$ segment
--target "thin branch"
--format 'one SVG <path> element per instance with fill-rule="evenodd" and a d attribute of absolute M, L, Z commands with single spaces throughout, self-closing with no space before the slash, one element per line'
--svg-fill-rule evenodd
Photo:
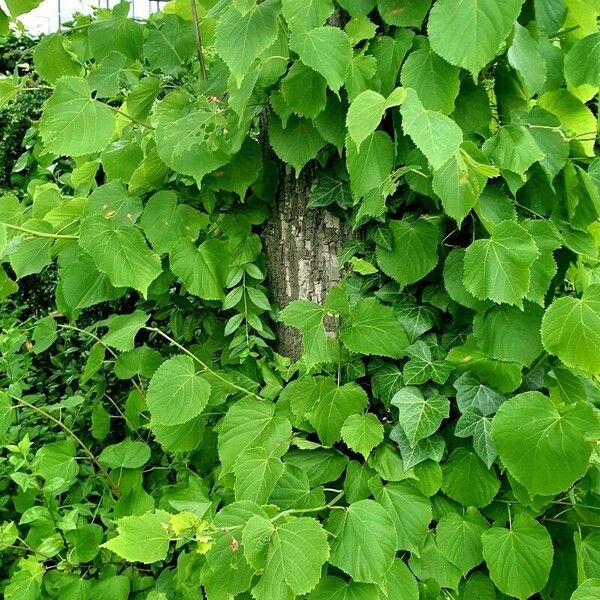
<path fill-rule="evenodd" d="M 196 0 L 190 0 L 195 33 L 195 37 L 196 49 L 202 78 L 205 82 L 208 78 L 204 57 L 202 46 L 199 17 L 196 4 Z"/>
<path fill-rule="evenodd" d="M 63 239 L 78 240 L 80 236 L 63 234 L 58 234 L 42 232 L 25 228 L 15 225 L 4 222 L 0 222 L 0 225 L 2 225 L 9 229 L 10 229 L 24 233 L 38 237 L 48 238 L 55 239 Z"/>

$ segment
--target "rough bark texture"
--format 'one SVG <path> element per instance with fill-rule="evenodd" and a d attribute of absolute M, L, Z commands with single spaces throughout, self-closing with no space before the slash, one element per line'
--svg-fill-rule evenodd
<path fill-rule="evenodd" d="M 350 226 L 325 209 L 310 209 L 306 207 L 312 181 L 312 175 L 308 166 L 297 179 L 287 167 L 281 177 L 276 203 L 271 217 L 264 227 L 263 241 L 267 257 L 268 282 L 271 295 L 278 308 L 283 308 L 291 301 L 301 299 L 322 303 L 331 287 L 340 280 L 339 255 L 344 242 L 351 236 Z M 293 359 L 301 354 L 301 338 L 298 331 L 281 325 L 278 329 L 278 352 Z"/>

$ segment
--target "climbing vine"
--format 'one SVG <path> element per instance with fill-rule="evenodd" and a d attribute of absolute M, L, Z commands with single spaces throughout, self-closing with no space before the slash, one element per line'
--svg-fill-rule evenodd
<path fill-rule="evenodd" d="M 25 135 L 9 191 L 0 200 L 0 295 L 4 304 L 0 342 L 0 588 L 7 600 L 63 599 L 368 600 L 527 598 L 590 600 L 600 595 L 599 403 L 600 399 L 600 161 L 596 155 L 600 66 L 599 6 L 594 0 L 171 0 L 145 23 L 131 19 L 127 2 L 75 18 L 62 32 L 42 37 L 33 49 L 31 70 L 20 68 L 0 80 L 0 103 L 9 109 L 24 91 L 47 94 L 42 113 Z M 302 298 L 284 307 L 273 306 L 260 234 L 287 171 L 313 178 L 308 207 L 326 207 L 347 219 L 355 233 L 340 255 L 341 279 L 321 305 Z M 275 323 L 301 330 L 304 351 L 296 362 L 275 352 Z M 32 310 L 22 293 L 38 275 L 51 284 Z M 10 15 L 0 14 L 0 29 L 40 2 L 7 2 Z"/>

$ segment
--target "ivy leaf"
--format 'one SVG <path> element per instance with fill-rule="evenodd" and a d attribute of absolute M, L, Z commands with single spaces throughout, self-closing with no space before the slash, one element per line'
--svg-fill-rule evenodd
<path fill-rule="evenodd" d="M 235 483 L 234 487 L 236 500 L 248 500 L 261 505 L 266 503 L 280 477 L 282 476 L 284 468 L 283 464 L 279 458 L 270 454 L 263 448 L 258 447 L 245 449 L 236 460 L 234 465 Z"/>
<path fill-rule="evenodd" d="M 383 272 L 397 281 L 400 285 L 405 286 L 420 280 L 435 267 L 438 261 L 437 250 L 439 239 L 439 228 L 432 222 L 423 218 L 413 221 L 405 220 L 392 220 L 387 223 L 392 235 L 392 246 L 390 250 L 378 244 L 377 249 L 377 261 Z"/>
<path fill-rule="evenodd" d="M 426 157 L 434 169 L 440 169 L 459 148 L 463 140 L 462 132 L 459 126 L 451 119 L 441 113 L 425 108 L 414 89 L 406 89 L 406 98 L 401 107 L 402 123 L 402 130 L 407 134 Z"/>
<path fill-rule="evenodd" d="M 442 467 L 443 478 L 442 491 L 449 497 L 467 507 L 484 507 L 490 504 L 495 497 L 500 487 L 500 482 L 493 470 L 489 469 L 475 453 L 465 448 L 458 448 L 452 453 L 447 461 Z"/>
<path fill-rule="evenodd" d="M 600 33 L 594 33 L 577 41 L 568 52 L 565 58 L 565 64 L 564 68 L 565 76 L 569 85 L 573 87 L 578 87 L 583 85 L 600 86 Z"/>
<path fill-rule="evenodd" d="M 375 490 L 374 497 L 388 512 L 394 521 L 397 538 L 397 549 L 418 553 L 427 536 L 429 526 L 432 520 L 432 508 L 430 500 L 408 482 L 401 481 L 387 484 Z"/>
<path fill-rule="evenodd" d="M 496 448 L 492 438 L 492 419 L 488 416 L 484 416 L 475 408 L 469 408 L 463 414 L 457 422 L 454 431 L 454 436 L 462 438 L 473 437 L 473 448 L 477 454 L 486 464 L 489 469 L 492 466 L 497 456 Z"/>
<path fill-rule="evenodd" d="M 526 392 L 515 396 L 501 406 L 492 423 L 492 436 L 500 457 L 512 475 L 533 495 L 553 495 L 569 489 L 587 470 L 594 442 L 588 441 L 600 438 L 600 424 L 592 406 L 584 402 L 558 406 L 549 398 L 539 392 Z"/>
<path fill-rule="evenodd" d="M 189 356 L 175 356 L 165 361 L 155 372 L 148 387 L 146 402 L 152 418 L 152 422 L 161 425 L 176 425 L 181 424 L 199 415 L 204 409 L 208 401 L 211 390 L 210 384 L 196 373 L 194 362 Z"/>
<path fill-rule="evenodd" d="M 279 0 L 265 0 L 244 13 L 240 12 L 233 4 L 218 20 L 215 32 L 215 49 L 227 65 L 237 81 L 240 84 L 258 56 L 276 41 L 278 27 L 277 20 L 281 9 Z"/>
<path fill-rule="evenodd" d="M 366 460 L 373 449 L 383 441 L 384 433 L 383 426 L 374 414 L 368 413 L 366 414 L 357 414 L 348 416 L 343 425 L 341 431 L 341 436 L 343 440 L 350 449 L 363 455 Z"/>
<path fill-rule="evenodd" d="M 489 527 L 487 522 L 476 509 L 469 508 L 463 516 L 455 513 L 448 513 L 439 520 L 436 529 L 436 537 L 441 554 L 461 570 L 464 575 L 483 561 L 481 536 Z"/>
<path fill-rule="evenodd" d="M 557 355 L 567 366 L 578 368 L 594 375 L 600 371 L 600 285 L 595 284 L 587 287 L 581 298 L 566 297 L 555 300 L 545 312 L 542 323 L 542 339 L 545 349 L 551 354 Z"/>
<path fill-rule="evenodd" d="M 287 305 L 279 314 L 279 319 L 286 325 L 295 327 L 301 330 L 303 340 L 304 358 L 308 365 L 311 366 L 320 362 L 327 362 L 331 359 L 327 346 L 327 337 L 323 321 L 326 312 L 323 308 L 316 304 L 306 300 L 296 300 Z"/>
<path fill-rule="evenodd" d="M 350 575 L 354 581 L 366 583 L 379 583 L 393 563 L 397 544 L 394 522 L 385 508 L 373 500 L 362 500 L 352 504 L 344 510 L 332 511 L 326 522 L 326 528 L 332 534 L 330 563 Z"/>
<path fill-rule="evenodd" d="M 87 80 L 75 77 L 70 76 L 62 78 L 57 82 L 53 94 L 45 103 L 42 117 L 40 121 L 40 133 L 47 152 L 75 157 L 101 151 L 108 145 L 112 138 L 116 122 L 114 112 L 107 106 L 98 101 L 91 98 L 91 91 Z"/>
<path fill-rule="evenodd" d="M 332 0 L 282 0 L 282 7 L 284 16 L 291 31 L 300 33 L 308 31 L 323 25 L 328 18 L 333 14 L 334 8 Z"/>
<path fill-rule="evenodd" d="M 414 89 L 425 108 L 433 111 L 437 111 L 448 116 L 454 109 L 454 103 L 459 92 L 459 69 L 449 64 L 433 52 L 427 47 L 411 53 L 403 65 L 401 73 L 401 82 L 404 87 Z"/>
<path fill-rule="evenodd" d="M 391 404 L 397 407 L 399 411 L 398 420 L 412 447 L 420 440 L 429 436 L 438 430 L 443 420 L 449 416 L 450 404 L 448 399 L 442 396 L 436 396 L 426 399 L 416 387 L 404 387 L 392 397 Z"/>
<path fill-rule="evenodd" d="M 421 463 L 427 460 L 432 460 L 435 462 L 440 462 L 444 453 L 445 447 L 444 439 L 437 433 L 430 436 L 419 441 L 412 447 L 404 431 L 400 425 L 396 425 L 390 433 L 390 439 L 397 444 L 401 454 L 404 470 L 408 470 Z"/>
<path fill-rule="evenodd" d="M 530 285 L 531 267 L 539 254 L 538 249 L 531 235 L 520 225 L 513 221 L 504 221 L 495 228 L 490 238 L 475 241 L 467 248 L 464 258 L 464 284 L 467 290 L 478 299 L 489 299 L 497 303 L 506 303 L 521 307 Z"/>
<path fill-rule="evenodd" d="M 132 227 L 115 227 L 108 221 L 101 217 L 88 217 L 82 221 L 79 243 L 82 249 L 92 257 L 97 268 L 108 276 L 112 285 L 116 287 L 131 287 L 139 291 L 145 297 L 149 286 L 162 272 L 161 263 L 159 257 L 149 250 L 143 237 L 139 231 Z"/>
<path fill-rule="evenodd" d="M 489 62 L 495 57 L 502 43 L 508 35 L 520 12 L 524 0 L 438 0 L 431 10 L 428 25 L 428 33 L 430 42 L 434 51 L 451 64 L 465 68 L 475 75 Z"/>
<path fill-rule="evenodd" d="M 529 515 L 522 513 L 513 518 L 510 529 L 499 527 L 492 527 L 482 534 L 483 554 L 492 580 L 503 593 L 525 600 L 541 590 L 547 582 L 553 558 L 553 548 L 550 536 L 545 528 Z"/>
<path fill-rule="evenodd" d="M 371 90 L 367 90 L 359 94 L 352 102 L 347 113 L 346 122 L 349 134 L 356 145 L 357 151 L 360 151 L 360 147 L 362 143 L 378 126 L 386 110 L 391 107 L 400 105 L 404 100 L 407 92 L 401 88 L 397 88 L 387 99 L 377 92 Z"/>
<path fill-rule="evenodd" d="M 410 342 L 404 329 L 394 315 L 393 309 L 380 303 L 375 298 L 367 298 L 357 303 L 351 310 L 350 318 L 345 323 L 339 335 L 341 341 L 349 350 L 363 354 L 383 356 L 388 356 L 394 358 L 399 358 L 405 355 L 405 350 Z"/>
<path fill-rule="evenodd" d="M 285 127 L 277 116 L 272 114 L 269 120 L 269 140 L 273 149 L 279 158 L 293 167 L 297 176 L 308 161 L 316 157 L 319 151 L 326 143 L 310 120 L 291 115 Z"/>
<path fill-rule="evenodd" d="M 276 456 L 282 456 L 287 449 L 292 436 L 291 427 L 288 419 L 279 414 L 275 416 L 275 406 L 267 402 L 247 397 L 233 404 L 226 414 L 219 432 L 218 445 L 218 450 L 223 474 L 231 472 L 236 459 L 246 448 L 261 447 L 268 451 L 276 451 Z"/>
<path fill-rule="evenodd" d="M 456 400 L 460 411 L 463 413 L 473 408 L 481 412 L 482 415 L 487 416 L 493 414 L 505 400 L 504 396 L 495 390 L 488 386 L 483 384 L 475 377 L 471 373 L 467 372 L 460 376 L 453 385 L 456 390 Z"/>
<path fill-rule="evenodd" d="M 252 517 L 244 529 L 243 538 L 245 547 L 248 539 L 258 535 L 263 546 L 264 562 L 263 573 L 258 584 L 252 590 L 255 600 L 269 600 L 274 597 L 286 597 L 306 594 L 314 588 L 321 577 L 321 568 L 329 556 L 329 550 L 326 532 L 315 519 L 304 517 L 293 519 L 276 526 L 260 517 Z M 310 547 L 310 552 L 305 551 Z"/>
<path fill-rule="evenodd" d="M 129 562 L 141 562 L 147 564 L 165 560 L 168 552 L 171 535 L 169 530 L 170 514 L 163 510 L 159 510 L 136 516 L 128 516 L 117 521 L 117 529 L 118 535 L 102 545 Z"/>
<path fill-rule="evenodd" d="M 329 26 L 322 26 L 306 31 L 292 32 L 289 43 L 292 50 L 297 53 L 302 62 L 322 75 L 327 81 L 330 88 L 336 93 L 343 84 L 352 56 L 352 47 L 349 39 L 345 32 L 338 28 Z"/>

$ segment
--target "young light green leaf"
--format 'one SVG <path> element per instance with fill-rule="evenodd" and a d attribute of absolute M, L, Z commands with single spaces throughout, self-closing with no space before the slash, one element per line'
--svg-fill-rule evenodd
<path fill-rule="evenodd" d="M 162 509 L 137 516 L 124 517 L 117 522 L 117 536 L 111 539 L 102 545 L 126 560 L 132 562 L 140 562 L 148 564 L 164 560 L 168 552 L 171 535 L 169 528 L 171 515 Z"/>
<path fill-rule="evenodd" d="M 371 451 L 380 443 L 383 441 L 384 433 L 383 426 L 374 414 L 369 413 L 350 415 L 345 421 L 341 431 L 341 436 L 343 440 L 350 449 L 363 455 L 366 461 Z"/>
<path fill-rule="evenodd" d="M 527 514 L 521 513 L 514 518 L 509 529 L 501 527 L 493 527 L 484 532 L 482 536 L 483 555 L 489 570 L 491 579 L 502 592 L 523 600 L 529 598 L 544 587 L 548 578 L 553 558 L 553 548 L 550 536 L 545 528 Z"/>
<path fill-rule="evenodd" d="M 565 297 L 555 300 L 546 311 L 543 318 L 541 331 L 544 347 L 551 354 L 557 355 L 567 366 L 578 368 L 592 374 L 597 374 L 600 370 L 600 285 L 596 284 L 588 287 L 580 299 L 572 297 Z"/>
<path fill-rule="evenodd" d="M 521 9 L 524 0 L 439 0 L 431 10 L 428 25 L 428 34 L 433 50 L 451 64 L 465 68 L 475 75 L 489 62 L 495 57 L 502 43 L 508 35 Z"/>
<path fill-rule="evenodd" d="M 322 75 L 327 81 L 330 88 L 336 92 L 343 85 L 352 56 L 352 47 L 348 36 L 339 28 L 328 26 L 322 26 L 307 31 L 293 32 L 290 38 L 290 48 L 297 53 L 302 62 Z"/>
<path fill-rule="evenodd" d="M 300 33 L 308 31 L 323 25 L 328 18 L 332 15 L 334 8 L 332 0 L 282 0 L 282 10 L 287 23 L 291 31 Z"/>
<path fill-rule="evenodd" d="M 91 98 L 91 91 L 87 80 L 75 77 L 70 76 L 59 79 L 53 93 L 44 105 L 44 110 L 40 123 L 40 134 L 45 145 L 47 152 L 75 157 L 94 153 L 104 149 L 111 140 L 116 121 L 114 112 L 106 105 Z"/>
<path fill-rule="evenodd" d="M 402 121 L 402 130 L 407 134 L 426 157 L 434 169 L 440 169 L 459 148 L 463 140 L 462 130 L 453 120 L 441 113 L 425 108 L 415 90 L 407 89 L 406 99 L 401 107 Z"/>
<path fill-rule="evenodd" d="M 199 415 L 204 409 L 210 396 L 211 386 L 205 379 L 196 374 L 194 361 L 188 356 L 181 355 L 173 357 L 164 362 L 155 372 L 148 387 L 146 402 L 153 422 L 162 425 L 174 425 L 181 424 Z"/>
<path fill-rule="evenodd" d="M 564 65 L 565 76 L 570 86 L 576 87 L 584 85 L 600 86 L 600 33 L 594 33 L 577 41 L 568 52 L 565 58 L 565 67 Z"/>
<path fill-rule="evenodd" d="M 515 396 L 503 404 L 494 418 L 492 426 L 492 437 L 502 461 L 514 477 L 533 495 L 552 495 L 568 490 L 587 470 L 595 441 L 600 437 L 600 424 L 592 406 L 583 401 L 558 407 L 550 398 L 538 392 L 526 392 Z"/>

